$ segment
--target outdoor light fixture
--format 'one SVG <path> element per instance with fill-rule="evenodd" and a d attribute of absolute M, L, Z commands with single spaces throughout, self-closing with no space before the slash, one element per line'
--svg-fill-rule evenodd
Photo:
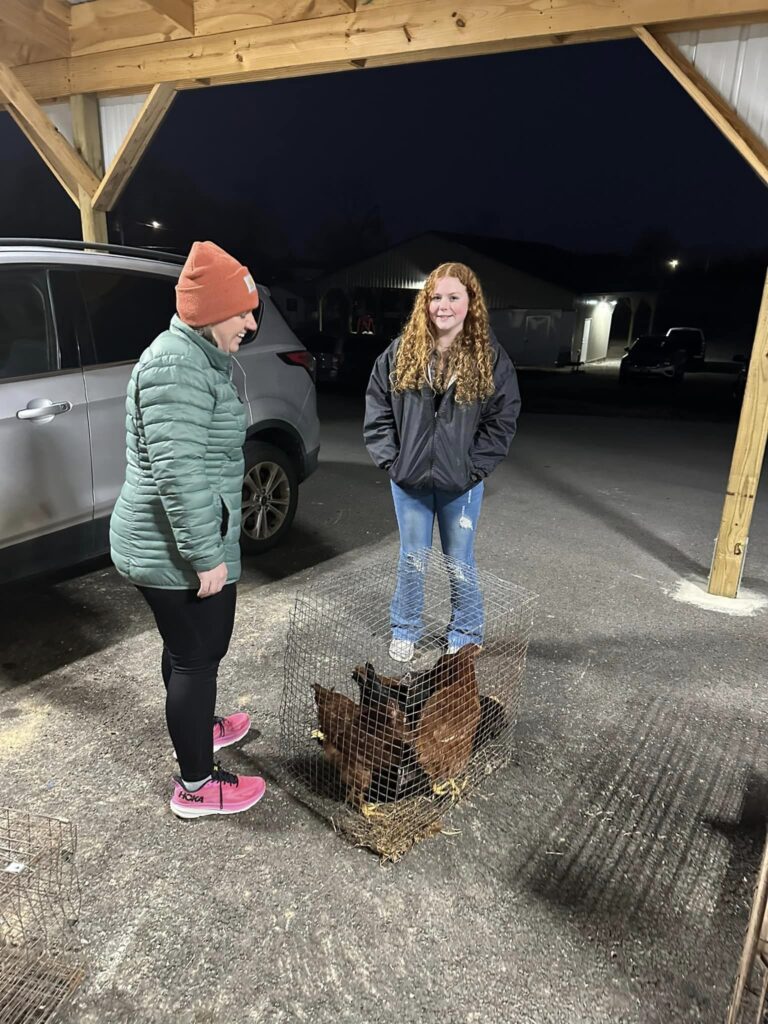
<path fill-rule="evenodd" d="M 161 228 L 161 223 L 156 220 L 152 220 L 149 225 L 150 226 L 154 229 L 158 229 Z"/>
<path fill-rule="evenodd" d="M 674 270 L 678 267 L 680 262 L 678 258 L 674 258 L 667 261 L 667 265 L 668 265 L 670 269 Z"/>

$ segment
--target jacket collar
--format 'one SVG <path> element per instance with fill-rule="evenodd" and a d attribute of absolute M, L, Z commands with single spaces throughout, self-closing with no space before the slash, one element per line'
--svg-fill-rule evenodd
<path fill-rule="evenodd" d="M 230 373 L 231 363 L 231 355 L 221 350 L 214 344 L 207 340 L 191 327 L 182 321 L 178 316 L 174 315 L 171 321 L 170 328 L 173 332 L 181 335 L 196 345 L 205 355 L 213 367 L 226 373 Z"/>

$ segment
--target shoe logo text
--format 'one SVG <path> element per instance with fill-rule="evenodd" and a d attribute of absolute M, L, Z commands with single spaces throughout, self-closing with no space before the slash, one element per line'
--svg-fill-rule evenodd
<path fill-rule="evenodd" d="M 203 803 L 205 799 L 201 796 L 193 793 L 182 791 L 179 795 L 181 799 L 190 802 Z"/>

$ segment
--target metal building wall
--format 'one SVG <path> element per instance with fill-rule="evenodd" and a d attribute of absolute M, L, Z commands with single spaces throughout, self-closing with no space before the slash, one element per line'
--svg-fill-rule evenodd
<path fill-rule="evenodd" d="M 763 141 L 768 145 L 768 23 L 673 33 L 669 37 L 707 80 L 739 114 Z"/>
<path fill-rule="evenodd" d="M 99 106 L 104 162 L 105 168 L 109 166 L 126 136 L 133 122 L 143 105 L 147 94 L 115 97 L 100 97 Z"/>
<path fill-rule="evenodd" d="M 73 145 L 73 125 L 70 105 L 68 100 L 54 103 L 41 104 L 42 109 L 62 135 Z"/>
<path fill-rule="evenodd" d="M 109 166 L 121 145 L 146 98 L 146 93 L 137 95 L 99 98 L 99 109 L 104 161 L 105 168 Z M 41 104 L 42 108 L 58 130 L 69 142 L 73 144 L 73 126 L 69 100 L 55 103 Z"/>

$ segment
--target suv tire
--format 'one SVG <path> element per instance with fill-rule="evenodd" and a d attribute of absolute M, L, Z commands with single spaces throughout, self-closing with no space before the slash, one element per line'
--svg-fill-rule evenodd
<path fill-rule="evenodd" d="M 298 475 L 293 460 L 286 452 L 270 443 L 256 441 L 245 444 L 245 467 L 242 504 L 241 548 L 244 554 L 257 554 L 268 550 L 278 544 L 289 529 L 295 516 L 298 498 Z"/>

